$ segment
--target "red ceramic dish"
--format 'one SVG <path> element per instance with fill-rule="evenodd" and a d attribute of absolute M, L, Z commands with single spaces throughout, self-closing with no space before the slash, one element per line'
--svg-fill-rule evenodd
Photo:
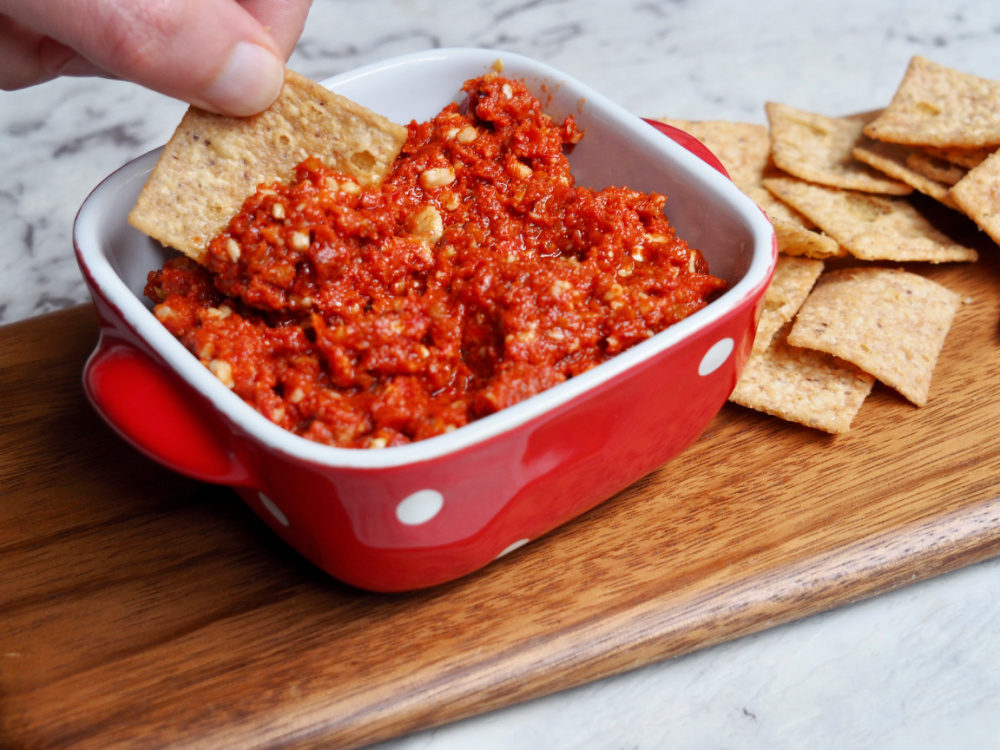
<path fill-rule="evenodd" d="M 81 207 L 73 233 L 77 256 L 99 314 L 102 336 L 84 372 L 85 389 L 95 408 L 127 441 L 166 466 L 195 478 L 230 486 L 288 543 L 326 572 L 352 585 L 380 591 L 398 591 L 430 586 L 468 574 L 596 505 L 660 465 L 694 441 L 730 394 L 751 348 L 764 294 L 776 261 L 773 231 L 761 212 L 721 174 L 721 165 L 696 141 L 668 127 L 643 121 L 557 71 L 522 57 L 496 51 L 461 49 L 420 53 L 370 66 L 325 82 L 331 88 L 400 122 L 428 119 L 457 96 L 463 82 L 502 60 L 505 75 L 526 80 L 554 117 L 572 113 L 586 134 L 569 159 L 578 182 L 596 188 L 615 183 L 668 195 L 667 214 L 680 235 L 705 254 L 714 274 L 727 279 L 731 289 L 703 310 L 594 369 L 516 405 L 447 434 L 405 446 L 364 451 L 318 445 L 276 427 L 229 391 L 156 321 L 142 295 L 146 275 L 173 254 L 128 226 L 127 215 L 159 154 L 150 152 L 106 178 Z"/>

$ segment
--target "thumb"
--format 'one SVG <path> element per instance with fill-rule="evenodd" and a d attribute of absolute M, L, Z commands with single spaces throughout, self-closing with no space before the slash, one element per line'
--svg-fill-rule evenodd
<path fill-rule="evenodd" d="M 72 0 L 36 0 L 30 3 L 15 3 L 11 10 L 24 22 L 76 52 L 83 60 L 64 54 L 42 61 L 60 69 L 49 71 L 55 74 L 86 68 L 88 63 L 118 78 L 134 82 L 167 95 L 222 114 L 249 115 L 265 109 L 277 98 L 284 80 L 284 59 L 270 33 L 235 0 Z"/>

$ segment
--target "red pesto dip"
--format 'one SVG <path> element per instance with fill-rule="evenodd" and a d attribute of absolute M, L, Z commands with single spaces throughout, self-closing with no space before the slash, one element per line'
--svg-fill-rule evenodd
<path fill-rule="evenodd" d="M 300 165 L 291 183 L 261 186 L 209 249 L 205 268 L 182 257 L 150 274 L 146 294 L 156 303 L 155 316 L 228 387 L 273 422 L 312 441 L 349 448 L 396 446 L 444 433 L 518 402 L 592 368 L 702 308 L 726 286 L 711 274 L 702 255 L 677 236 L 663 213 L 666 197 L 613 186 L 599 191 L 575 186 L 565 152 L 582 137 L 572 117 L 555 123 L 522 84 L 493 73 L 466 83 L 467 102 L 447 107 L 429 123 L 410 123 L 407 141 L 381 187 L 365 189 L 311 157 Z"/>

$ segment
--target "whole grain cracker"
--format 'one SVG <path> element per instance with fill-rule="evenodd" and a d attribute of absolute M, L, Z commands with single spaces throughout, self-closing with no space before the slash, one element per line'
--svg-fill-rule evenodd
<path fill-rule="evenodd" d="M 890 387 L 918 406 L 926 403 L 936 362 L 961 301 L 958 295 L 938 283 L 919 275 L 901 270 L 872 267 L 844 269 L 824 274 L 800 309 L 788 337 L 789 345 L 821 351 L 852 363 Z"/>
<path fill-rule="evenodd" d="M 820 260 L 785 256 L 779 256 L 772 280 L 765 294 L 763 310 L 752 349 L 759 351 L 767 348 L 778 331 L 787 323 L 792 320 L 822 272 L 825 264 Z"/>
<path fill-rule="evenodd" d="M 824 259 L 843 256 L 848 253 L 835 240 L 816 230 L 816 225 L 802 214 L 787 204 L 779 200 L 762 185 L 745 192 L 763 210 L 774 228 L 779 251 L 783 254 L 818 259 Z"/>
<path fill-rule="evenodd" d="M 992 155 L 978 166 L 970 170 L 966 176 L 951 188 L 951 195 L 959 208 L 996 242 L 1000 244 L 1000 151 Z"/>
<path fill-rule="evenodd" d="M 786 341 L 787 327 L 776 335 L 770 346 L 766 350 L 752 352 L 729 400 L 736 404 L 829 433 L 840 434 L 848 432 L 855 417 L 874 384 L 874 378 L 856 367 L 822 352 L 790 346 Z"/>
<path fill-rule="evenodd" d="M 889 177 L 852 157 L 852 149 L 864 140 L 863 131 L 866 119 L 859 117 L 835 118 L 803 111 L 777 102 L 768 102 L 765 106 L 770 125 L 772 159 L 776 166 L 785 172 L 804 180 L 833 187 L 890 195 L 906 195 L 913 191 L 911 186 Z"/>
<path fill-rule="evenodd" d="M 735 185 L 756 203 L 763 210 L 774 227 L 779 251 L 785 254 L 820 259 L 845 255 L 846 251 L 830 238 L 814 230 L 815 225 L 788 205 L 779 201 L 763 187 L 764 176 L 780 173 L 770 159 L 771 142 L 767 126 L 750 123 L 722 121 L 703 121 L 662 118 L 662 122 L 678 128 L 701 141 L 720 161 Z"/>
<path fill-rule="evenodd" d="M 772 223 L 775 233 L 779 251 L 786 255 L 817 259 L 825 259 L 844 256 L 848 253 L 840 244 L 830 237 L 820 232 L 806 228 L 799 223 L 774 217 L 765 209 Z M 779 203 L 773 200 L 768 203 Z"/>
<path fill-rule="evenodd" d="M 957 208 L 949 193 L 949 185 L 937 181 L 914 169 L 910 164 L 910 158 L 918 153 L 911 147 L 906 145 L 875 141 L 869 139 L 867 143 L 856 147 L 853 152 L 854 157 L 885 173 L 910 185 L 920 192 L 938 201 L 949 208 Z"/>
<path fill-rule="evenodd" d="M 835 189 L 790 178 L 770 178 L 765 180 L 765 186 L 781 199 L 807 216 L 857 258 L 865 260 L 919 261 L 935 263 L 978 260 L 976 251 L 955 242 L 938 230 L 905 199 Z"/>
<path fill-rule="evenodd" d="M 866 126 L 865 133 L 872 138 L 891 142 L 944 147 L 972 148 L 1000 144 L 1000 83 L 945 67 L 920 56 L 913 56 L 903 78 L 890 103 L 877 118 Z"/>
<path fill-rule="evenodd" d="M 980 164 L 997 149 L 996 145 L 976 148 L 942 148 L 930 146 L 925 146 L 921 149 L 930 156 L 943 159 L 953 164 L 970 169 Z"/>
<path fill-rule="evenodd" d="M 259 185 L 289 179 L 297 165 L 309 156 L 316 156 L 329 166 L 367 185 L 380 183 L 407 138 L 407 129 L 289 70 L 278 100 L 262 113 L 244 118 L 222 116 L 193 107 L 189 108 L 159 158 L 128 219 L 131 224 L 153 238 L 180 251 L 201 263 L 208 244 L 228 223 Z"/>
<path fill-rule="evenodd" d="M 701 121 L 661 118 L 662 122 L 677 128 L 699 140 L 719 159 L 734 184 L 743 191 L 759 186 L 770 159 L 770 139 L 766 126 L 752 123 L 721 121 Z"/>
<path fill-rule="evenodd" d="M 906 165 L 915 172 L 924 176 L 933 181 L 951 186 L 955 184 L 967 174 L 968 168 L 954 163 L 943 158 L 935 156 L 921 150 L 914 150 L 906 156 Z"/>

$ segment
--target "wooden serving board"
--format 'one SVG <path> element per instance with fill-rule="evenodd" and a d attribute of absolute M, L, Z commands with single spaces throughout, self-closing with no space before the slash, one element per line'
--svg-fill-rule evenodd
<path fill-rule="evenodd" d="M 964 566 L 1000 552 L 1000 250 L 979 240 L 984 256 L 978 264 L 918 269 L 968 297 L 947 340 L 926 407 L 918 409 L 878 384 L 847 435 L 833 437 L 728 405 L 687 452 L 585 516 L 461 581 L 415 594 L 379 595 L 355 591 L 323 576 L 274 538 L 230 491 L 182 479 L 135 453 L 92 413 L 79 387 L 81 368 L 97 337 L 93 309 L 82 307 L 0 328 L 0 746 L 13 748 L 272 747 L 290 748 L 358 746 L 511 704 L 731 639 Z"/>

